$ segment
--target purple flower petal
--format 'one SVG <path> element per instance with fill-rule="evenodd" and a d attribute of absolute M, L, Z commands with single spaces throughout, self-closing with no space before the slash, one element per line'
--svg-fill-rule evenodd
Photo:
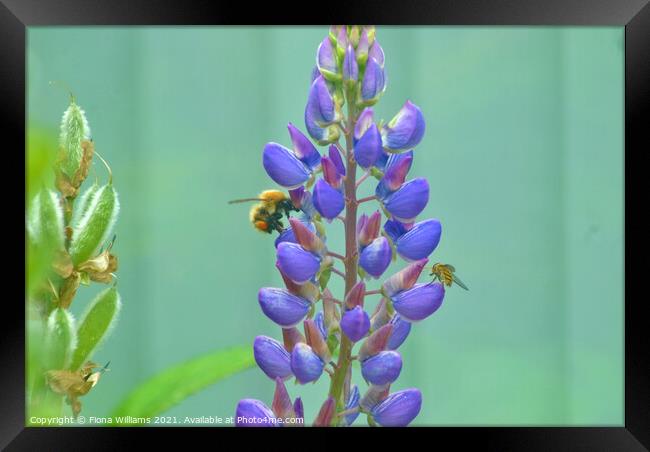
<path fill-rule="evenodd" d="M 403 184 L 412 165 L 413 155 L 413 151 L 409 151 L 401 154 L 391 154 L 388 158 L 385 165 L 385 172 L 383 177 L 377 186 L 375 193 L 378 198 L 382 199 L 391 193 L 399 189 Z"/>
<path fill-rule="evenodd" d="M 352 342 L 356 342 L 365 337 L 370 327 L 370 322 L 368 314 L 363 309 L 360 305 L 345 312 L 342 317 L 340 324 L 342 330 Z"/>
<path fill-rule="evenodd" d="M 393 242 L 395 242 L 403 235 L 408 231 L 404 224 L 396 220 L 391 219 L 386 222 L 384 226 L 384 231 L 386 232 Z"/>
<path fill-rule="evenodd" d="M 342 193 L 329 185 L 326 181 L 321 179 L 317 181 L 313 190 L 313 200 L 314 206 L 321 216 L 330 220 L 336 218 L 343 210 L 345 206 L 344 198 Z"/>
<path fill-rule="evenodd" d="M 256 336 L 253 348 L 255 361 L 264 373 L 271 379 L 279 378 L 286 379 L 292 375 L 290 364 L 290 354 L 281 343 L 272 338 L 265 336 Z"/>
<path fill-rule="evenodd" d="M 411 329 L 411 323 L 401 318 L 399 314 L 395 314 L 390 322 L 393 326 L 393 331 L 388 341 L 387 348 L 391 350 L 395 350 L 405 341 L 409 334 Z"/>
<path fill-rule="evenodd" d="M 388 267 L 390 264 L 392 256 L 392 251 L 388 240 L 383 236 L 375 239 L 367 246 L 362 249 L 359 260 L 359 264 L 368 274 L 376 279 L 380 277 Z"/>
<path fill-rule="evenodd" d="M 385 60 L 384 52 L 382 48 L 376 39 L 373 44 L 370 48 L 368 58 L 373 59 L 383 68 Z"/>
<path fill-rule="evenodd" d="M 402 367 L 402 360 L 400 354 L 394 351 L 382 351 L 377 354 L 367 359 L 361 363 L 363 378 L 371 384 L 380 385 L 388 384 L 394 382 L 400 375 Z"/>
<path fill-rule="evenodd" d="M 412 261 L 422 259 L 428 257 L 435 249 L 440 241 L 441 233 L 441 223 L 435 219 L 429 219 L 414 224 L 411 229 L 396 240 L 396 249 L 398 254 L 408 261 Z"/>
<path fill-rule="evenodd" d="M 312 119 L 321 126 L 326 126 L 338 120 L 338 117 L 335 104 L 324 78 L 321 76 L 314 81 L 310 89 L 307 105 L 307 109 L 309 112 Z"/>
<path fill-rule="evenodd" d="M 276 252 L 277 256 L 277 265 L 281 272 L 285 274 L 291 280 L 299 284 L 304 283 L 312 279 L 318 271 L 320 267 L 320 259 L 312 253 L 303 249 L 300 245 L 288 242 L 283 242 L 278 245 Z"/>
<path fill-rule="evenodd" d="M 302 343 L 295 344 L 295 346 L 291 354 L 291 368 L 299 383 L 303 384 L 318 380 L 323 371 L 324 364 L 317 354 L 314 353 L 309 345 Z"/>
<path fill-rule="evenodd" d="M 438 282 L 433 283 L 417 284 L 410 289 L 401 292 L 391 297 L 395 310 L 407 321 L 414 322 L 422 320 L 434 313 L 442 304 L 445 292 L 443 285 Z"/>
<path fill-rule="evenodd" d="M 333 81 L 340 80 L 341 75 L 338 72 L 335 50 L 328 36 L 319 45 L 317 52 L 317 67 L 321 74 L 329 80 Z"/>
<path fill-rule="evenodd" d="M 279 325 L 285 328 L 294 326 L 304 319 L 308 312 L 311 306 L 309 301 L 295 295 L 284 289 L 266 287 L 259 290 L 258 296 L 258 300 L 262 310 L 266 316 Z"/>
<path fill-rule="evenodd" d="M 368 107 L 363 110 L 359 116 L 355 125 L 354 132 L 354 139 L 355 143 L 363 136 L 373 123 L 373 109 L 370 107 Z"/>
<path fill-rule="evenodd" d="M 298 187 L 309 179 L 311 172 L 290 150 L 277 143 L 268 143 L 265 147 L 263 153 L 263 165 L 267 173 L 272 180 L 282 186 L 291 189 Z"/>
<path fill-rule="evenodd" d="M 381 135 L 377 125 L 373 123 L 357 142 L 354 147 L 354 155 L 357 162 L 362 168 L 366 169 L 374 165 L 374 164 L 383 151 L 382 144 Z"/>
<path fill-rule="evenodd" d="M 416 178 L 402 185 L 402 187 L 393 193 L 386 197 L 383 201 L 385 208 L 398 220 L 404 223 L 409 223 L 419 215 L 427 205 L 429 198 L 429 185 L 426 179 L 422 178 Z"/>
<path fill-rule="evenodd" d="M 341 185 L 343 176 L 338 170 L 336 166 L 329 157 L 323 155 L 322 159 L 322 163 L 323 177 L 328 184 L 334 188 L 339 189 Z"/>
<path fill-rule="evenodd" d="M 274 427 L 279 425 L 278 423 L 274 422 L 275 416 L 271 409 L 262 402 L 255 399 L 243 399 L 239 401 L 236 410 L 236 414 L 235 425 L 241 427 Z"/>
<path fill-rule="evenodd" d="M 422 112 L 417 106 L 408 100 L 397 114 L 382 130 L 383 144 L 385 148 L 395 151 L 401 151 L 413 148 L 419 144 L 424 134 L 426 126 Z"/>
<path fill-rule="evenodd" d="M 330 145 L 328 154 L 330 159 L 335 166 L 339 174 L 344 176 L 346 173 L 346 169 L 339 151 L 335 145 Z"/>
<path fill-rule="evenodd" d="M 313 169 L 317 167 L 320 163 L 321 157 L 314 145 L 311 142 L 300 130 L 296 128 L 293 124 L 289 123 L 288 128 L 294 151 L 296 157 L 305 164 L 308 168 Z"/>
<path fill-rule="evenodd" d="M 355 384 L 351 389 L 346 402 L 345 406 L 345 410 L 349 410 L 359 406 L 360 394 L 357 386 Z M 349 414 L 344 417 L 345 425 L 349 426 L 356 420 L 359 415 L 359 410 L 355 413 Z"/>
<path fill-rule="evenodd" d="M 372 413 L 374 420 L 382 426 L 393 427 L 407 426 L 418 415 L 421 408 L 422 400 L 422 394 L 418 389 L 412 388 L 393 393 L 373 408 Z"/>
<path fill-rule="evenodd" d="M 383 69 L 374 58 L 369 58 L 366 67 L 361 87 L 361 98 L 367 102 L 376 100 L 383 92 L 385 88 L 385 74 Z"/>
<path fill-rule="evenodd" d="M 350 43 L 347 47 L 344 58 L 343 65 L 343 80 L 347 80 L 356 82 L 358 78 L 358 73 L 359 71 L 354 49 Z"/>
<path fill-rule="evenodd" d="M 397 293 L 411 288 L 417 281 L 422 271 L 426 266 L 429 260 L 425 258 L 411 263 L 403 269 L 386 279 L 382 287 L 383 292 L 389 297 Z"/>

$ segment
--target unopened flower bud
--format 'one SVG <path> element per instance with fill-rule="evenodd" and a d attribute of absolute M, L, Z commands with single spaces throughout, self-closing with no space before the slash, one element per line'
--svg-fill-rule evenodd
<path fill-rule="evenodd" d="M 383 151 L 382 146 L 381 134 L 376 124 L 372 123 L 362 136 L 354 146 L 354 155 L 357 162 L 362 168 L 367 169 L 373 166 Z"/>
<path fill-rule="evenodd" d="M 80 169 L 82 163 L 84 151 L 82 147 L 82 142 L 90 139 L 90 128 L 83 109 L 78 106 L 72 98 L 68 108 L 64 113 L 61 121 L 59 143 L 63 155 L 63 159 L 61 163 L 61 169 L 70 179 L 74 178 L 76 174 Z"/>
<path fill-rule="evenodd" d="M 312 304 L 307 300 L 297 296 L 284 289 L 266 287 L 261 289 L 258 294 L 258 300 L 262 310 L 266 316 L 279 325 L 285 328 L 293 327 L 305 318 Z"/>
<path fill-rule="evenodd" d="M 310 346 L 304 343 L 298 343 L 295 346 L 291 354 L 291 369 L 299 383 L 304 384 L 317 380 L 322 373 L 325 364 L 318 355 L 314 352 Z"/>
<path fill-rule="evenodd" d="M 119 202 L 117 194 L 111 183 L 98 189 L 91 201 L 86 212 L 82 217 L 73 232 L 70 248 L 70 254 L 75 265 L 80 264 L 95 256 L 98 252 L 100 247 L 105 244 L 111 234 L 119 212 Z"/>
<path fill-rule="evenodd" d="M 366 286 L 363 281 L 358 281 L 352 288 L 345 298 L 345 305 L 347 309 L 352 309 L 357 306 L 363 307 L 364 298 L 365 294 Z"/>
<path fill-rule="evenodd" d="M 254 399 L 243 399 L 239 401 L 236 410 L 235 421 L 235 425 L 241 427 L 275 427 L 280 425 L 273 420 L 275 420 L 275 416 L 272 410 L 261 401 Z"/>
<path fill-rule="evenodd" d="M 275 379 L 276 386 L 272 406 L 273 413 L 280 419 L 295 418 L 296 414 L 292 403 L 283 380 L 280 378 Z"/>
<path fill-rule="evenodd" d="M 375 355 L 361 362 L 362 375 L 365 380 L 372 384 L 379 385 L 390 384 L 396 380 L 401 372 L 402 364 L 402 360 L 399 353 L 391 350 L 387 351 L 382 351 Z"/>
<path fill-rule="evenodd" d="M 341 79 L 341 75 L 338 70 L 337 59 L 334 46 L 328 36 L 319 45 L 317 52 L 317 67 L 320 72 L 320 74 L 328 80 L 335 82 Z"/>
<path fill-rule="evenodd" d="M 290 364 L 290 354 L 281 343 L 267 336 L 256 336 L 253 346 L 254 358 L 257 364 L 260 368 L 269 378 L 274 379 L 278 378 L 285 379 L 292 375 Z"/>
<path fill-rule="evenodd" d="M 372 410 L 373 419 L 381 426 L 394 427 L 406 426 L 418 415 L 421 408 L 422 400 L 422 394 L 418 389 L 412 388 L 393 393 L 375 406 Z"/>
<path fill-rule="evenodd" d="M 304 321 L 305 336 L 307 344 L 312 348 L 313 352 L 319 356 L 323 362 L 329 362 L 331 358 L 331 355 L 324 337 L 322 333 L 312 318 Z"/>
<path fill-rule="evenodd" d="M 336 403 L 333 397 L 329 396 L 323 404 L 313 424 L 314 427 L 326 427 L 330 426 L 335 413 Z"/>
<path fill-rule="evenodd" d="M 354 49 L 351 44 L 347 46 L 343 62 L 343 81 L 351 83 L 356 83 L 359 75 L 359 71 Z"/>
<path fill-rule="evenodd" d="M 424 284 L 415 284 L 412 288 L 397 294 L 392 297 L 393 306 L 402 318 L 411 322 L 422 320 L 435 312 L 442 304 L 445 292 L 443 284 L 437 282 Z"/>
<path fill-rule="evenodd" d="M 370 321 L 368 315 L 361 306 L 357 306 L 352 309 L 345 312 L 342 316 L 340 325 L 342 330 L 352 342 L 356 342 L 365 337 L 370 327 Z"/>
<path fill-rule="evenodd" d="M 301 342 L 305 343 L 306 341 L 305 337 L 300 332 L 295 326 L 290 328 L 283 328 L 282 330 L 284 347 L 288 353 L 292 352 L 294 347 L 297 343 Z"/>
<path fill-rule="evenodd" d="M 364 105 L 371 105 L 377 102 L 379 98 L 384 91 L 386 86 L 385 73 L 383 69 L 374 58 L 369 58 L 365 69 L 360 91 L 361 101 Z"/>
<path fill-rule="evenodd" d="M 387 279 L 382 286 L 383 291 L 387 296 L 391 296 L 397 293 L 411 288 L 417 281 L 422 271 L 428 263 L 428 259 L 425 258 L 412 263 L 400 271 L 396 273 Z"/>
<path fill-rule="evenodd" d="M 381 225 L 381 221 L 382 217 L 380 211 L 376 211 L 368 217 L 364 213 L 359 219 L 358 228 L 358 242 L 361 247 L 364 247 L 368 245 L 379 236 Z"/>

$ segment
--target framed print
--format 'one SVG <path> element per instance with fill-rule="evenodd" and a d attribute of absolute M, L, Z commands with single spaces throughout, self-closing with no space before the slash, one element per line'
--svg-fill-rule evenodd
<path fill-rule="evenodd" d="M 650 10 L 645 1 L 609 2 L 372 2 L 328 7 L 323 17 L 287 19 L 278 7 L 260 6 L 255 15 L 236 6 L 198 2 L 1 2 L 3 115 L 8 157 L 26 153 L 4 173 L 26 177 L 6 184 L 8 201 L 23 183 L 25 199 L 10 215 L 24 235 L 24 304 L 5 304 L 2 446 L 10 450 L 89 447 L 110 450 L 159 435 L 185 435 L 242 434 L 242 427 L 263 427 L 264 435 L 311 434 L 309 427 L 347 427 L 344 438 L 383 434 L 395 428 L 491 450 L 646 450 L 650 443 L 647 339 L 643 322 L 644 297 L 633 293 L 644 234 L 638 233 L 639 159 L 648 145 L 645 130 L 650 73 Z"/>

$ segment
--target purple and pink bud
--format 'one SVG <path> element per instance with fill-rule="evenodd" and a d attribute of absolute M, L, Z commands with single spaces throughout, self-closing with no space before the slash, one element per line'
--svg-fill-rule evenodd
<path fill-rule="evenodd" d="M 386 324 L 372 333 L 364 342 L 361 347 L 358 354 L 359 360 L 363 362 L 370 357 L 376 355 L 381 351 L 385 350 L 393 329 L 393 325 L 389 324 Z"/>
<path fill-rule="evenodd" d="M 323 177 L 326 182 L 332 187 L 336 189 L 341 189 L 342 182 L 343 178 L 343 174 L 340 173 L 337 167 L 333 161 L 327 156 L 323 156 L 322 161 Z"/>
<path fill-rule="evenodd" d="M 383 291 L 387 296 L 391 296 L 397 293 L 411 288 L 417 281 L 423 270 L 426 266 L 429 260 L 425 258 L 411 263 L 406 267 L 393 275 L 386 280 L 382 286 Z"/>
<path fill-rule="evenodd" d="M 346 173 L 346 169 L 340 153 L 338 149 L 334 144 L 329 147 L 328 154 L 330 159 L 336 168 L 339 174 L 345 177 Z"/>
<path fill-rule="evenodd" d="M 306 341 L 305 337 L 300 332 L 295 326 L 290 328 L 283 328 L 282 331 L 284 347 L 286 351 L 290 354 L 297 343 L 305 343 Z M 288 363 L 290 360 L 290 356 L 287 361 Z M 290 364 L 289 367 L 290 370 Z"/>
<path fill-rule="evenodd" d="M 313 424 L 314 427 L 327 427 L 331 426 L 332 422 L 335 412 L 336 404 L 334 398 L 330 396 L 323 404 Z"/>
<path fill-rule="evenodd" d="M 381 225 L 381 221 L 382 217 L 380 211 L 376 211 L 369 216 L 363 214 L 360 218 L 357 226 L 358 238 L 358 242 L 361 247 L 367 246 L 368 245 L 379 236 Z"/>
<path fill-rule="evenodd" d="M 325 363 L 329 362 L 331 358 L 331 354 L 325 340 L 325 336 L 315 321 L 311 319 L 304 320 L 304 326 L 306 341 L 311 348 L 321 359 Z"/>
<path fill-rule="evenodd" d="M 363 281 L 358 281 L 352 288 L 345 298 L 345 305 L 347 309 L 352 309 L 357 306 L 363 307 L 364 298 L 365 294 L 366 286 Z"/>
<path fill-rule="evenodd" d="M 319 255 L 324 251 L 325 246 L 322 240 L 307 226 L 302 222 L 293 216 L 289 221 L 297 243 L 305 250 Z"/>

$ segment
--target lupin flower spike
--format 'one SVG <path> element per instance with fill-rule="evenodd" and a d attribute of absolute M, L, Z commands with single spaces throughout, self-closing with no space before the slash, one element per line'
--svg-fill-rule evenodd
<path fill-rule="evenodd" d="M 267 336 L 256 336 L 253 348 L 255 360 L 262 371 L 277 384 L 271 408 L 256 399 L 242 399 L 237 406 L 237 425 L 280 425 L 285 418 L 305 419 L 302 401 L 298 396 L 292 404 L 284 382 L 293 377 L 301 385 L 329 377 L 329 392 L 312 425 L 317 426 L 350 426 L 362 412 L 372 426 L 407 426 L 421 410 L 422 393 L 416 388 L 390 393 L 390 387 L 399 377 L 404 363 L 398 351 L 411 332 L 412 324 L 430 316 L 441 307 L 446 288 L 439 282 L 417 283 L 440 239 L 442 227 L 437 219 L 416 220 L 428 204 L 430 188 L 426 178 L 407 179 L 417 146 L 422 140 L 426 125 L 420 108 L 408 100 L 390 122 L 375 121 L 373 107 L 386 89 L 386 60 L 373 26 L 333 25 L 318 47 L 304 111 L 305 129 L 317 145 L 329 147 L 323 155 L 306 135 L 291 123 L 287 124 L 292 148 L 269 142 L 264 148 L 262 163 L 271 180 L 289 191 L 281 206 L 268 206 L 275 224 L 276 265 L 287 288 L 261 288 L 257 297 L 263 313 L 282 329 L 282 342 Z M 327 229 L 341 225 L 335 219 L 345 224 L 345 252 L 333 248 Z M 358 360 L 362 376 L 370 386 L 362 397 L 353 382 L 353 360 Z M 358 187 L 368 178 L 378 179 L 373 196 L 358 195 Z M 343 292 L 335 295 L 328 287 L 332 274 L 341 277 L 346 284 Z M 398 255 L 408 263 L 402 270 L 383 276 Z M 364 309 L 365 298 L 376 294 L 380 297 L 371 317 Z M 377 202 L 371 209 L 361 215 L 361 203 Z M 374 288 L 365 286 L 382 277 Z M 296 327 L 302 321 L 305 335 Z M 362 342 L 354 355 L 355 343 Z M 349 117 L 343 114 L 345 104 Z"/>

